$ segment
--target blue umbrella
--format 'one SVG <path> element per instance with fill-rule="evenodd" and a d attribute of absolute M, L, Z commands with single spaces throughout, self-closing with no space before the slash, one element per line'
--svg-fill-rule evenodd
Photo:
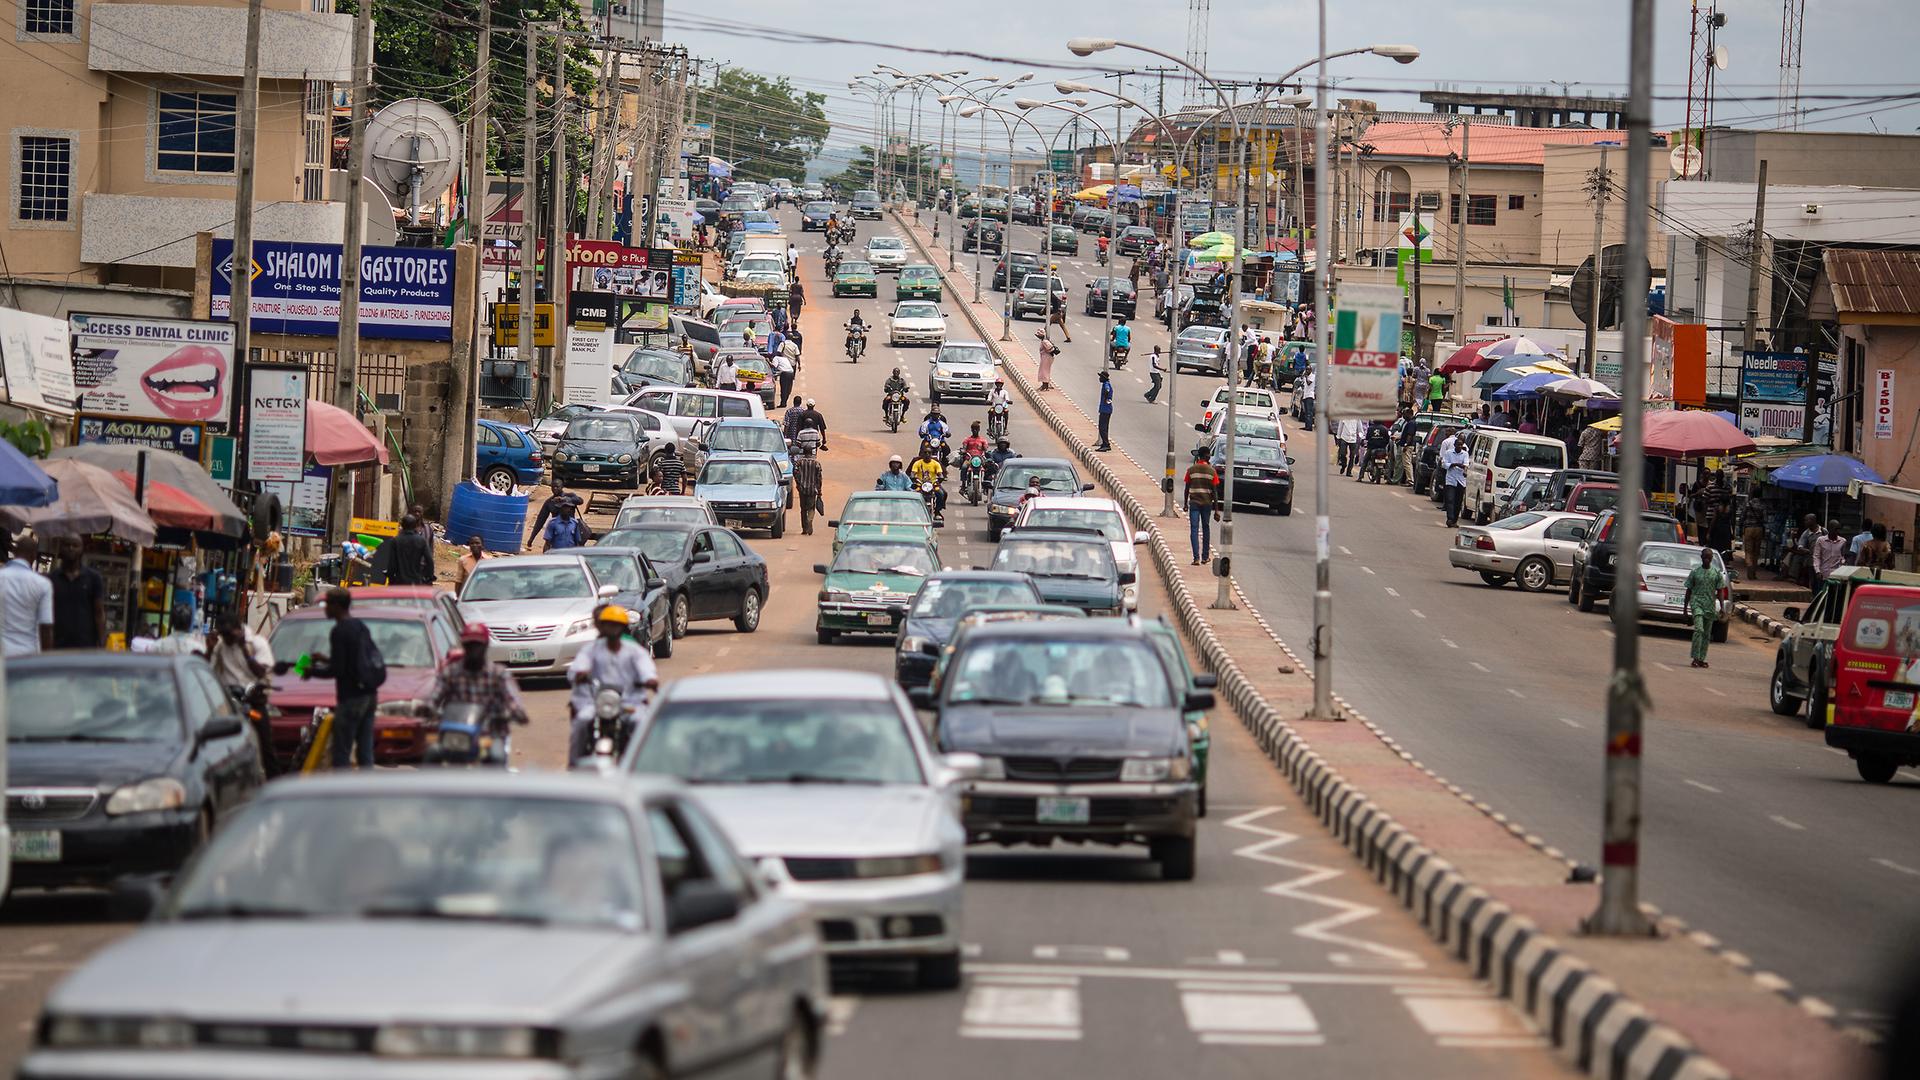
<path fill-rule="evenodd" d="M 1490 395 L 1492 400 L 1499 401 L 1536 399 L 1542 395 L 1541 386 L 1564 379 L 1566 376 L 1550 372 L 1539 372 L 1520 377 L 1497 388 Z"/>
<path fill-rule="evenodd" d="M 1772 471 L 1769 480 L 1775 485 L 1793 490 L 1824 493 L 1844 492 L 1851 481 L 1857 480 L 1868 483 L 1883 483 L 1882 477 L 1857 459 L 1845 455 L 1829 454 L 1801 458 Z"/>
<path fill-rule="evenodd" d="M 15 506 L 33 508 L 48 506 L 58 499 L 58 483 L 39 466 L 10 442 L 0 438 L 0 506 Z"/>

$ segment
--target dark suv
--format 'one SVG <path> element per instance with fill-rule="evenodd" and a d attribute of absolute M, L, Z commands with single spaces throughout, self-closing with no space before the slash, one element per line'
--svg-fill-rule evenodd
<path fill-rule="evenodd" d="M 1008 287 L 1010 264 L 1013 283 L 1018 284 L 1029 273 L 1039 270 L 1041 263 L 1040 255 L 1027 252 L 1011 252 L 996 262 L 992 275 L 990 287 L 996 291 L 1005 291 Z"/>
<path fill-rule="evenodd" d="M 1000 222 L 985 218 L 980 218 L 969 222 L 963 231 L 962 252 L 969 253 L 977 250 L 998 254 L 1003 250 L 1004 228 Z"/>
<path fill-rule="evenodd" d="M 1138 225 L 1129 225 L 1121 232 L 1116 241 L 1119 254 L 1126 256 L 1136 256 L 1142 253 L 1148 244 L 1154 241 L 1156 235 L 1152 228 Z"/>
<path fill-rule="evenodd" d="M 1596 601 L 1607 600 L 1614 586 L 1617 566 L 1618 541 L 1614 531 L 1621 514 L 1617 508 L 1610 508 L 1600 513 L 1573 554 L 1572 577 L 1567 600 L 1583 612 L 1592 612 Z M 1645 530 L 1642 541 L 1684 543 L 1686 539 L 1676 519 L 1664 514 L 1642 513 Z"/>
<path fill-rule="evenodd" d="M 1126 277 L 1117 277 L 1112 280 L 1113 290 L 1112 315 L 1134 319 L 1137 315 L 1137 296 L 1135 288 Z M 1107 306 L 1107 289 L 1109 282 L 1107 278 L 1100 276 L 1089 283 L 1085 303 L 1085 314 L 1090 316 L 1101 315 Z"/>

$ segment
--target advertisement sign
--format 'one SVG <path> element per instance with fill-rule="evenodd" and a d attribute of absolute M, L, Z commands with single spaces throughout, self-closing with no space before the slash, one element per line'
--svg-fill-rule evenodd
<path fill-rule="evenodd" d="M 1677 404 L 1701 406 L 1706 402 L 1706 328 L 1704 324 L 1679 324 L 1660 315 L 1651 319 L 1652 358 L 1647 389 L 1649 397 L 1667 397 Z"/>
<path fill-rule="evenodd" d="M 606 405 L 611 403 L 614 343 L 613 330 L 590 330 L 573 328 L 568 330 L 562 404 Z"/>
<path fill-rule="evenodd" d="M 0 307 L 0 372 L 4 377 L 7 400 L 17 406 L 67 417 L 73 412 L 75 395 L 72 376 L 72 360 L 69 350 L 69 323 L 65 320 Z"/>
<path fill-rule="evenodd" d="M 1338 306 L 1333 315 L 1333 345 L 1327 371 L 1329 385 L 1322 392 L 1328 417 L 1336 419 L 1390 419 L 1396 415 L 1401 333 L 1401 297 L 1397 287 L 1381 285 L 1348 285 L 1341 289 Z"/>
<path fill-rule="evenodd" d="M 305 474 L 305 431 L 308 372 L 303 366 L 257 364 L 251 367 L 245 430 L 248 436 L 246 476 L 256 481 L 299 482 Z"/>
<path fill-rule="evenodd" d="M 360 330 L 365 338 L 451 341 L 455 254 L 445 249 L 365 247 L 361 259 Z M 345 259 L 341 245 L 256 240 L 253 246 L 251 325 L 254 332 L 307 336 L 338 337 L 342 271 Z M 232 240 L 213 240 L 210 308 L 214 318 L 230 318 L 234 256 Z"/>
<path fill-rule="evenodd" d="M 230 435 L 209 435 L 207 439 L 205 463 L 209 476 L 220 486 L 230 489 L 234 483 L 236 461 L 237 439 Z"/>
<path fill-rule="evenodd" d="M 668 329 L 670 310 L 668 304 L 655 302 L 637 302 L 633 299 L 623 300 L 623 312 L 622 329 L 630 331 L 663 331 Z"/>
<path fill-rule="evenodd" d="M 1809 369 L 1809 357 L 1803 353 L 1750 352 L 1743 352 L 1741 401 L 1806 403 L 1808 395 L 1807 381 Z"/>
<path fill-rule="evenodd" d="M 671 305 L 677 308 L 698 309 L 700 301 L 700 287 L 703 260 L 701 252 L 694 250 L 676 250 L 673 269 Z"/>
<path fill-rule="evenodd" d="M 566 265 L 569 272 L 584 268 L 627 268 L 631 269 L 666 268 L 673 264 L 673 248 L 658 248 L 654 249 L 631 247 L 612 241 L 592 240 L 569 236 L 565 250 Z"/>
<path fill-rule="evenodd" d="M 326 466 L 313 466 L 308 468 L 297 483 L 272 482 L 261 485 L 264 492 L 278 494 L 283 508 L 281 533 L 292 536 L 324 537 L 326 533 L 332 469 Z"/>
<path fill-rule="evenodd" d="M 129 445 L 177 453 L 197 462 L 201 461 L 205 438 L 203 424 L 144 420 L 81 414 L 76 419 L 75 443 L 87 444 Z"/>
<path fill-rule="evenodd" d="M 620 297 L 612 293 L 576 291 L 568 294 L 568 324 L 571 328 L 594 331 L 616 328 L 618 324 Z"/>
<path fill-rule="evenodd" d="M 1811 428 L 1808 434 L 1809 443 L 1816 446 L 1829 448 L 1832 444 L 1832 416 L 1835 382 L 1837 375 L 1837 358 L 1831 354 L 1821 354 L 1817 359 Z"/>
<path fill-rule="evenodd" d="M 76 313 L 69 315 L 73 378 L 77 410 L 87 413 L 206 424 L 225 430 L 230 405 L 235 348 L 235 327 L 229 323 Z"/>
<path fill-rule="evenodd" d="M 1805 404 L 1757 402 L 1742 402 L 1740 406 L 1740 430 L 1751 437 L 1768 437 L 1798 440 L 1802 439 L 1806 417 Z"/>
<path fill-rule="evenodd" d="M 520 306 L 516 303 L 497 303 L 490 306 L 494 342 L 499 344 L 517 346 L 519 325 L 518 315 Z M 555 344 L 554 327 L 554 305 L 550 303 L 536 303 L 535 308 L 535 319 L 532 343 L 537 347 L 551 347 Z"/>
<path fill-rule="evenodd" d="M 1623 381 L 1623 354 L 1620 350 L 1595 349 L 1592 379 L 1604 384 L 1619 394 Z"/>
<path fill-rule="evenodd" d="M 1875 439 L 1892 439 L 1894 434 L 1894 388 L 1895 370 L 1876 368 L 1872 419 Z"/>

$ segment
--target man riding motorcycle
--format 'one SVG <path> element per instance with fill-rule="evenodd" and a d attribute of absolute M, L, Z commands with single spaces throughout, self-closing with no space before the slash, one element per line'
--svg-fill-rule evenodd
<path fill-rule="evenodd" d="M 568 668 L 572 716 L 569 761 L 578 761 L 592 754 L 591 734 L 594 717 L 595 687 L 618 689 L 626 705 L 638 709 L 649 694 L 659 688 L 659 676 L 648 648 L 625 636 L 632 627 L 632 614 L 621 605 L 608 604 L 595 614 L 595 626 L 599 638 L 578 653 Z"/>
<path fill-rule="evenodd" d="M 518 692 L 517 683 L 505 667 L 487 660 L 491 629 L 484 623 L 470 622 L 460 631 L 460 661 L 441 667 L 430 690 L 416 711 L 422 716 L 436 716 L 449 704 L 479 705 L 483 717 L 496 737 L 505 736 L 509 724 L 527 725 L 530 719 Z"/>
<path fill-rule="evenodd" d="M 913 491 L 912 479 L 904 470 L 902 457 L 896 454 L 890 457 L 887 471 L 880 475 L 875 484 L 875 491 Z"/>
<path fill-rule="evenodd" d="M 1005 462 L 1021 456 L 1011 449 L 1009 439 L 1002 435 L 996 442 L 996 446 L 987 456 L 985 468 L 985 480 L 990 486 Z"/>
<path fill-rule="evenodd" d="M 951 428 L 937 405 L 932 405 L 918 430 L 918 434 L 923 443 L 942 445 L 946 443 L 951 433 Z"/>
<path fill-rule="evenodd" d="M 1124 366 L 1130 350 L 1131 330 L 1123 316 L 1112 329 L 1109 343 L 1110 357 L 1115 366 Z"/>
<path fill-rule="evenodd" d="M 1104 266 L 1107 262 L 1108 257 L 1109 241 L 1108 236 L 1102 235 L 1097 238 L 1097 264 Z"/>
<path fill-rule="evenodd" d="M 988 449 L 988 442 L 981 432 L 982 425 L 980 421 L 972 421 L 969 436 L 962 441 L 960 449 L 960 460 L 963 493 L 977 504 L 977 486 L 983 471 L 984 457 Z M 976 462 L 982 462 L 982 467 L 976 467 Z"/>
<path fill-rule="evenodd" d="M 915 489 L 925 493 L 925 485 L 933 485 L 929 503 L 935 521 L 942 519 L 946 502 L 946 493 L 943 487 L 945 468 L 938 459 L 931 444 L 923 442 L 919 454 L 909 468 L 908 472 Z"/>
<path fill-rule="evenodd" d="M 990 430 L 997 436 L 1002 436 L 1009 430 L 1012 396 L 1006 387 L 1004 378 L 996 378 L 994 388 L 989 394 L 987 404 Z"/>
<path fill-rule="evenodd" d="M 894 394 L 908 395 L 910 390 L 909 385 L 903 376 L 901 368 L 895 367 L 887 380 L 883 385 L 882 407 L 883 411 L 883 420 L 886 420 L 886 409 L 889 398 Z"/>
<path fill-rule="evenodd" d="M 859 310 L 855 309 L 847 323 L 843 324 L 847 333 L 844 346 L 847 355 L 856 362 L 860 354 L 864 351 L 868 328 Z"/>

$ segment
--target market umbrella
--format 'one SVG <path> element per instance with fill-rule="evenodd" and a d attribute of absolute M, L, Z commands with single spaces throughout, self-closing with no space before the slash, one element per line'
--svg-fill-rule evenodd
<path fill-rule="evenodd" d="M 1212 231 L 1197 235 L 1188 241 L 1188 247 L 1196 249 L 1209 248 L 1224 245 L 1230 245 L 1233 241 L 1232 234 L 1222 231 Z"/>
<path fill-rule="evenodd" d="M 306 402 L 305 451 L 318 465 L 349 465 L 377 461 L 383 464 L 388 462 L 388 453 L 372 432 L 350 412 L 326 402 L 311 399 Z"/>
<path fill-rule="evenodd" d="M 1109 189 L 1108 184 L 1084 189 L 1073 193 L 1070 197 L 1079 201 L 1096 201 L 1104 197 Z"/>
<path fill-rule="evenodd" d="M 1495 342 L 1484 351 L 1482 356 L 1498 362 L 1514 356 L 1549 357 L 1559 358 L 1561 354 L 1545 348 L 1529 338 L 1523 336 L 1503 339 Z"/>
<path fill-rule="evenodd" d="M 156 526 L 198 532 L 216 531 L 217 513 L 192 496 L 171 485 L 150 478 L 147 483 L 144 509 Z M 130 472 L 117 471 L 115 475 L 130 495 L 136 490 L 136 477 Z"/>
<path fill-rule="evenodd" d="M 1621 417 L 1615 415 L 1596 422 L 1587 426 L 1598 430 L 1612 432 L 1621 430 L 1623 422 Z"/>
<path fill-rule="evenodd" d="M 1753 441 L 1736 427 L 1712 413 L 1698 410 L 1665 410 L 1647 414 L 1643 442 L 1645 453 L 1656 456 L 1678 458 L 1721 456 L 1753 452 L 1756 448 Z"/>
<path fill-rule="evenodd" d="M 1557 397 L 1588 399 L 1617 399 L 1618 395 L 1611 387 L 1595 380 L 1573 377 L 1564 377 L 1541 387 L 1544 393 Z"/>
<path fill-rule="evenodd" d="M 1868 483 L 1884 483 L 1884 478 L 1857 459 L 1846 455 L 1826 454 L 1798 459 L 1771 472 L 1768 480 L 1775 485 L 1793 490 L 1824 493 L 1845 491 L 1851 481 L 1857 480 Z"/>
<path fill-rule="evenodd" d="M 172 451 L 124 445 L 86 443 L 55 449 L 49 456 L 54 459 L 73 459 L 98 466 L 109 471 L 123 471 L 137 475 L 139 460 L 143 454 L 147 461 L 147 479 L 168 484 L 192 496 L 216 514 L 216 526 L 210 532 L 237 538 L 245 534 L 248 521 L 224 491 L 198 462 Z"/>
<path fill-rule="evenodd" d="M 1554 372 L 1538 372 L 1525 375 L 1501 386 L 1492 392 L 1491 397 L 1494 401 L 1527 400 L 1539 398 L 1542 394 L 1542 388 L 1564 377 Z"/>
<path fill-rule="evenodd" d="M 0 506 L 43 507 L 50 505 L 59 497 L 58 484 L 45 470 L 8 441 L 0 438 Z"/>
<path fill-rule="evenodd" d="M 47 461 L 44 472 L 59 485 L 60 499 L 46 506 L 33 508 L 0 507 L 0 522 L 13 530 L 31 527 L 42 538 L 80 537 L 105 534 L 141 547 L 152 545 L 156 536 L 155 524 L 111 471 L 78 460 L 60 459 Z"/>
<path fill-rule="evenodd" d="M 1470 343 L 1455 351 L 1435 372 L 1444 375 L 1484 369 L 1492 365 L 1492 360 L 1481 361 L 1483 353 L 1498 341 L 1483 341 Z"/>
<path fill-rule="evenodd" d="M 1554 358 L 1534 358 L 1529 362 L 1512 368 L 1515 374 L 1528 375 L 1539 373 L 1550 373 L 1559 378 L 1573 377 L 1574 373 L 1566 364 Z"/>
<path fill-rule="evenodd" d="M 1230 261 L 1237 255 L 1234 248 L 1230 243 L 1209 248 L 1192 253 L 1192 258 L 1197 262 L 1225 262 Z"/>

